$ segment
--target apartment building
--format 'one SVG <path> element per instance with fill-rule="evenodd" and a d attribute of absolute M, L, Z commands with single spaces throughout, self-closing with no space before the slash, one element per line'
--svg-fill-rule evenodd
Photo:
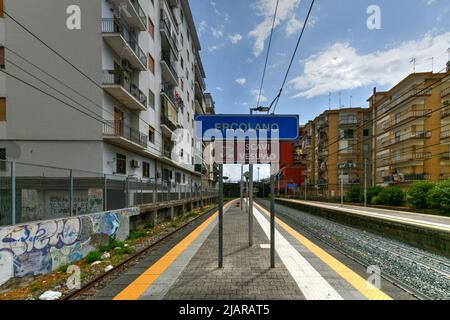
<path fill-rule="evenodd" d="M 449 70 L 445 73 L 416 73 L 408 76 L 387 92 L 375 92 L 368 100 L 372 109 L 373 123 L 373 161 L 374 165 L 372 174 L 374 182 L 379 185 L 395 184 L 406 186 L 413 182 L 425 180 L 439 181 L 450 177 L 450 93 Z"/>
<path fill-rule="evenodd" d="M 353 185 L 363 186 L 367 172 L 367 183 L 370 184 L 370 168 L 371 140 L 370 112 L 368 108 L 345 108 L 333 110 L 327 110 L 312 121 L 308 122 L 303 129 L 305 133 L 300 142 L 303 150 L 302 160 L 306 163 L 305 177 L 310 193 L 317 195 L 335 197 L 341 195 L 341 180 L 343 185 L 344 193 Z"/>
<path fill-rule="evenodd" d="M 197 187 L 201 185 L 201 171 L 195 168 L 195 158 L 201 154 L 202 146 L 194 137 L 194 117 L 196 113 L 205 113 L 205 75 L 200 56 L 201 48 L 188 0 L 78 0 L 39 0 L 39 5 L 33 0 L 0 0 L 5 11 L 25 26 L 73 65 L 63 60 L 5 15 L 0 18 L 0 41 L 5 58 L 1 65 L 10 75 L 0 74 L 0 156 L 9 160 L 120 175 L 142 179 L 154 179 Z M 70 26 L 69 22 L 78 17 L 80 22 L 79 28 Z M 174 133 L 180 129 L 184 130 L 175 137 L 184 144 L 175 144 Z"/>

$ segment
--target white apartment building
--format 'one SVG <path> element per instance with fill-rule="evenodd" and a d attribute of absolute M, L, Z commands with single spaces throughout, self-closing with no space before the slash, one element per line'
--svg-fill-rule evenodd
<path fill-rule="evenodd" d="M 9 160 L 96 172 L 167 181 L 194 186 L 200 186 L 202 169 L 194 165 L 194 157 L 203 146 L 194 140 L 194 115 L 205 112 L 205 74 L 200 57 L 201 48 L 188 0 L 39 0 L 39 5 L 33 0 L 0 0 L 5 12 L 0 19 L 0 44 L 4 57 L 3 66 L 8 75 L 0 73 L 0 157 Z M 183 146 L 176 148 L 172 136 L 177 129 L 183 129 Z M 11 16 L 33 32 L 34 37 L 13 21 Z M 54 52 L 41 43 L 38 39 L 46 43 Z"/>

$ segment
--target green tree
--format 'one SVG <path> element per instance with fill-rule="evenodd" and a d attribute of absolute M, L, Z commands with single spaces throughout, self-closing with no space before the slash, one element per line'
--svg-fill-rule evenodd
<path fill-rule="evenodd" d="M 345 201 L 348 202 L 356 203 L 360 203 L 364 201 L 364 195 L 362 190 L 360 186 L 352 186 L 347 192 L 345 196 Z"/>
<path fill-rule="evenodd" d="M 376 198 L 383 189 L 383 187 L 379 186 L 372 186 L 367 189 L 367 195 L 368 203 L 375 203 Z"/>
<path fill-rule="evenodd" d="M 413 208 L 420 209 L 425 209 L 429 207 L 428 203 L 427 198 L 429 191 L 436 185 L 430 181 L 422 181 L 413 184 L 408 188 L 407 193 L 407 199 Z"/>
<path fill-rule="evenodd" d="M 428 193 L 427 198 L 428 203 L 430 207 L 438 210 L 442 213 L 447 214 L 445 215 L 450 215 L 450 179 L 436 184 Z"/>
<path fill-rule="evenodd" d="M 386 205 L 397 206 L 401 205 L 404 201 L 405 197 L 405 195 L 403 191 L 400 187 L 396 186 L 389 186 L 391 187 L 384 188 L 378 195 L 375 200 L 376 204 L 381 204 Z"/>

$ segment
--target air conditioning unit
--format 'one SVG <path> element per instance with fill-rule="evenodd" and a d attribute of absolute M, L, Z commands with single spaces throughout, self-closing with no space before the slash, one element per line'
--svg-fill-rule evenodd
<path fill-rule="evenodd" d="M 131 167 L 134 168 L 140 168 L 140 162 L 137 160 L 131 160 Z"/>

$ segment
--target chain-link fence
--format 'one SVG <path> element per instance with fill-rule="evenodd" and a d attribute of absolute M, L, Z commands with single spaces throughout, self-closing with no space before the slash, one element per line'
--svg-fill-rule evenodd
<path fill-rule="evenodd" d="M 0 160 L 0 226 L 93 213 L 142 205 L 173 201 L 189 201 L 217 195 L 217 190 L 212 188 L 201 188 L 197 184 L 193 184 L 159 181 L 152 179 L 139 179 L 132 177 L 113 175 L 77 170 L 36 165 Z"/>

